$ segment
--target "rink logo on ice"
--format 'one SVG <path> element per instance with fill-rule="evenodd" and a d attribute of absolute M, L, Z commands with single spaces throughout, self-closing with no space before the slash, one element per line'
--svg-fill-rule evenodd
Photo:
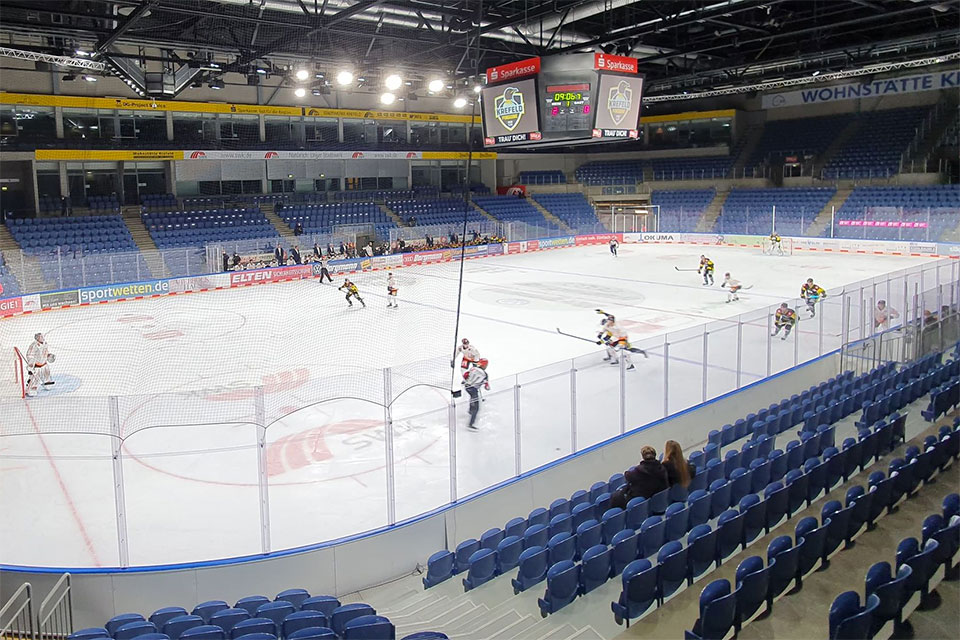
<path fill-rule="evenodd" d="M 262 380 L 263 394 L 269 395 L 292 390 L 302 386 L 309 380 L 310 376 L 308 369 L 303 368 L 295 370 L 281 372 L 276 374 L 263 376 Z M 254 398 L 258 392 L 256 387 L 243 386 L 235 389 L 221 389 L 204 397 L 207 401 L 222 402 L 232 402 Z"/>
<path fill-rule="evenodd" d="M 136 283 L 120 285 L 113 285 L 81 289 L 79 291 L 79 300 L 81 304 L 127 298 L 169 293 L 169 285 L 167 281 L 156 281 L 154 282 Z"/>

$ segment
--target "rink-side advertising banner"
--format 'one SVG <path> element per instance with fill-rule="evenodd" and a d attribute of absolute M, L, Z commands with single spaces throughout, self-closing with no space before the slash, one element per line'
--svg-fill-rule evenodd
<path fill-rule="evenodd" d="M 253 284 L 274 281 L 308 277 L 313 275 L 313 268 L 309 265 L 297 265 L 295 266 L 275 267 L 262 269 L 233 272 L 230 275 L 230 285 L 233 286 Z"/>
<path fill-rule="evenodd" d="M 101 302 L 122 299 L 144 297 L 169 293 L 169 281 L 164 280 L 130 283 L 81 288 L 79 292 L 79 300 L 80 304 Z"/>
<path fill-rule="evenodd" d="M 0 299 L 0 317 L 3 317 L 21 313 L 22 311 L 22 299 L 19 297 L 14 298 Z"/>
<path fill-rule="evenodd" d="M 929 91 L 960 88 L 960 70 L 946 70 L 937 72 L 890 78 L 806 88 L 787 92 L 765 94 L 762 98 L 762 108 L 766 109 L 817 104 L 843 100 L 871 98 L 876 98 Z"/>

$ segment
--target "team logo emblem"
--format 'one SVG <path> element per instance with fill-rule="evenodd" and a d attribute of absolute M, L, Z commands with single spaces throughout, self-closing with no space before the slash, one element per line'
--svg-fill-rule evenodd
<path fill-rule="evenodd" d="M 611 88 L 609 94 L 607 102 L 607 108 L 613 122 L 619 126 L 631 109 L 632 105 L 633 92 L 629 85 L 626 81 L 620 81 L 616 87 Z"/>
<path fill-rule="evenodd" d="M 497 120 L 509 131 L 513 131 L 518 125 L 525 112 L 525 107 L 523 96 L 516 87 L 507 87 L 501 95 L 496 97 L 494 101 L 494 114 Z"/>

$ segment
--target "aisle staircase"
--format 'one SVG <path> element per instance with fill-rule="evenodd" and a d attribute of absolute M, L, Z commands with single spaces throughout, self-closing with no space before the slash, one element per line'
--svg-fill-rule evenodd
<path fill-rule="evenodd" d="M 824 230 L 829 228 L 833 210 L 838 211 L 853 191 L 853 188 L 838 188 L 836 192 L 807 228 L 805 235 L 815 237 L 820 236 Z"/>
<path fill-rule="evenodd" d="M 472 207 L 483 215 L 490 220 L 494 222 L 499 222 L 499 220 L 491 214 L 482 208 L 474 201 L 470 200 Z"/>
<path fill-rule="evenodd" d="M 273 226 L 280 237 L 292 240 L 295 238 L 293 231 L 276 213 L 274 203 L 270 202 L 261 202 L 259 205 L 261 212 Z"/>
<path fill-rule="evenodd" d="M 816 177 L 821 175 L 822 170 L 833 157 L 859 129 L 861 122 L 860 118 L 853 118 L 841 131 L 828 146 L 826 150 L 815 159 L 812 169 L 812 175 Z"/>
<path fill-rule="evenodd" d="M 741 139 L 737 144 L 734 149 L 736 156 L 732 169 L 734 176 L 742 172 L 747 162 L 753 153 L 763 134 L 763 125 L 748 128 Z"/>
<path fill-rule="evenodd" d="M 547 221 L 568 232 L 573 233 L 573 229 L 563 221 L 537 202 L 534 198 L 527 198 L 527 202 L 540 212 Z"/>
<path fill-rule="evenodd" d="M 378 203 L 379 208 L 386 214 L 391 218 L 398 227 L 402 227 L 407 226 L 405 221 L 395 212 L 391 209 L 384 203 Z"/>
<path fill-rule="evenodd" d="M 170 276 L 167 272 L 158 248 L 138 213 L 133 215 L 123 215 L 123 220 L 137 246 L 140 250 L 145 262 L 153 277 L 157 278 Z"/>
<path fill-rule="evenodd" d="M 713 230 L 725 202 L 730 192 L 729 187 L 725 190 L 718 190 L 715 196 L 711 202 L 705 209 L 695 231 L 700 232 L 709 232 Z"/>

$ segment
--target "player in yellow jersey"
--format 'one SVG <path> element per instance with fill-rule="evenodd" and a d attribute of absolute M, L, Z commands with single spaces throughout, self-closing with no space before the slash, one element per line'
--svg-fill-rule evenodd
<path fill-rule="evenodd" d="M 769 238 L 770 245 L 769 250 L 770 254 L 777 253 L 783 256 L 782 240 L 779 234 L 774 231 L 771 234 Z"/>
<path fill-rule="evenodd" d="M 714 285 L 714 272 L 715 266 L 713 261 L 704 255 L 701 255 L 698 270 L 697 269 L 698 274 L 702 273 L 703 277 L 703 285 Z"/>
<path fill-rule="evenodd" d="M 359 295 L 358 289 L 355 284 L 348 279 L 345 279 L 344 284 L 338 289 L 346 292 L 346 300 L 351 308 L 353 304 L 350 298 L 355 297 L 365 309 L 365 303 Z"/>
<path fill-rule="evenodd" d="M 812 278 L 808 278 L 806 282 L 801 286 L 800 296 L 805 302 L 811 318 L 816 315 L 815 306 L 818 302 L 827 297 L 827 293 L 823 288 L 816 284 Z"/>
<path fill-rule="evenodd" d="M 771 336 L 777 336 L 781 329 L 784 329 L 784 335 L 780 338 L 785 341 L 790 334 L 797 322 L 798 318 L 795 310 L 789 307 L 788 303 L 782 303 L 775 313 L 774 322 L 775 329 Z"/>

